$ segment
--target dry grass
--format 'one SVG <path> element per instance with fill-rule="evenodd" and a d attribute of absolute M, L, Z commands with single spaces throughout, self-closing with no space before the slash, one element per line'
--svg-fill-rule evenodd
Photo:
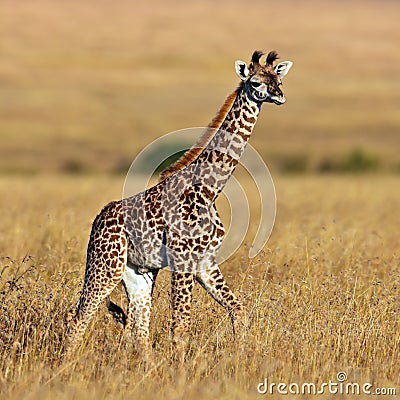
<path fill-rule="evenodd" d="M 288 103 L 283 107 L 264 107 L 252 142 L 274 170 L 335 165 L 350 163 L 347 155 L 359 147 L 362 165 L 375 162 L 385 169 L 399 169 L 400 86 L 398 67 L 400 62 L 398 18 L 400 3 L 395 1 L 307 1 L 295 2 L 191 1 L 113 2 L 51 1 L 3 0 L 0 4 L 0 194 L 1 224 L 0 242 L 0 399 L 59 399 L 234 398 L 257 398 L 256 385 L 266 377 L 275 382 L 325 382 L 345 370 L 351 381 L 400 388 L 399 331 L 399 269 L 400 261 L 398 229 L 400 214 L 398 175 L 275 177 L 278 195 L 278 216 L 273 234 L 261 256 L 249 261 L 245 247 L 221 267 L 228 281 L 248 306 L 251 324 L 245 344 L 234 341 L 226 313 L 200 290 L 196 289 L 189 358 L 183 369 L 177 369 L 171 362 L 168 272 L 162 272 L 156 290 L 151 332 L 158 367 L 147 371 L 129 345 L 123 341 L 121 330 L 102 309 L 91 326 L 76 362 L 59 368 L 58 364 L 65 339 L 64 315 L 77 298 L 81 286 L 89 229 L 94 216 L 105 203 L 122 195 L 122 177 L 96 176 L 33 175 L 37 172 L 125 171 L 133 156 L 153 139 L 173 130 L 207 124 L 226 96 L 237 85 L 232 62 L 238 58 L 247 60 L 254 49 L 277 49 L 284 59 L 291 59 L 296 64 L 284 82 Z M 116 292 L 116 302 L 126 305 L 121 291 Z"/>
<path fill-rule="evenodd" d="M 43 399 L 128 398 L 143 399 L 156 396 L 167 399 L 190 398 L 257 398 L 256 386 L 266 377 L 275 382 L 322 382 L 335 378 L 337 371 L 346 371 L 353 382 L 371 382 L 376 386 L 398 387 L 400 372 L 399 347 L 399 250 L 398 223 L 400 216 L 398 178 L 389 176 L 372 179 L 368 177 L 277 177 L 278 217 L 272 237 L 262 255 L 248 261 L 245 247 L 221 267 L 227 279 L 245 301 L 250 315 L 250 330 L 245 344 L 235 342 L 230 330 L 229 318 L 201 289 L 196 289 L 193 313 L 192 333 L 188 360 L 183 369 L 176 369 L 172 363 L 169 335 L 170 314 L 168 272 L 162 273 L 156 290 L 151 332 L 158 365 L 154 370 L 146 371 L 133 349 L 122 340 L 122 331 L 102 309 L 89 329 L 77 362 L 58 369 L 57 364 L 65 338 L 64 313 L 77 298 L 84 268 L 85 248 L 91 221 L 97 211 L 106 201 L 120 196 L 122 180 L 106 178 L 73 178 L 49 176 L 0 180 L 2 219 L 0 254 L 10 256 L 1 260 L 0 301 L 0 397 L 10 399 Z M 125 304 L 121 292 L 115 294 L 117 302 Z"/>
<path fill-rule="evenodd" d="M 0 5 L 0 121 L 0 169 L 4 171 L 70 170 L 113 170 L 131 160 L 139 149 L 161 135 L 186 127 L 205 126 L 237 83 L 232 62 L 238 58 L 248 60 L 253 49 L 277 49 L 283 58 L 294 60 L 294 68 L 286 78 L 284 87 L 289 102 L 283 107 L 265 106 L 252 143 L 272 164 L 281 165 L 284 157 L 305 157 L 312 168 L 328 157 L 339 158 L 358 147 L 376 155 L 385 168 L 399 167 L 400 85 L 398 70 L 400 33 L 398 26 L 400 3 L 394 1 L 281 1 L 271 4 L 265 1 L 252 1 L 251 6 L 241 1 L 154 1 L 145 3 L 97 0 L 95 6 L 90 2 L 38 0 L 34 2 L 3 0 Z"/>

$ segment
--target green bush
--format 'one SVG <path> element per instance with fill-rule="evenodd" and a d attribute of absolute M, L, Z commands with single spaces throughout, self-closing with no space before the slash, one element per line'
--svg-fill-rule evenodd
<path fill-rule="evenodd" d="M 343 172 L 347 173 L 362 172 L 368 172 L 376 170 L 379 166 L 379 161 L 377 157 L 367 153 L 362 149 L 355 149 L 346 156 L 340 160 L 324 159 L 319 163 L 318 167 L 318 171 L 323 173 L 328 172 Z"/>

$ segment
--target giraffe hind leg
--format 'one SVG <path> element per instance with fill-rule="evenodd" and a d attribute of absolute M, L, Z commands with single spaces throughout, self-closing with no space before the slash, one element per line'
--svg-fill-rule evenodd
<path fill-rule="evenodd" d="M 73 316 L 68 326 L 68 346 L 66 352 L 66 358 L 68 359 L 75 351 L 83 339 L 84 334 L 90 322 L 94 316 L 100 305 L 112 292 L 119 282 L 119 280 L 110 278 L 107 282 L 102 281 L 101 284 L 95 279 L 96 275 L 85 280 L 84 288 L 82 292 L 77 310 L 74 317 Z"/>
<path fill-rule="evenodd" d="M 152 295 L 158 271 L 151 271 L 143 274 L 139 273 L 136 266 L 128 263 L 128 266 L 125 271 L 123 281 L 125 287 L 128 300 L 128 312 L 125 329 L 126 338 L 134 344 L 136 349 L 146 360 L 150 360 L 152 352 L 152 348 L 149 333 L 149 328 L 152 300 Z"/>
<path fill-rule="evenodd" d="M 126 267 L 127 255 L 127 242 L 123 226 L 123 220 L 118 210 L 110 209 L 114 204 L 110 204 L 107 209 L 98 216 L 94 222 L 88 248 L 88 254 L 83 289 L 75 313 L 70 313 L 67 317 L 70 321 L 68 327 L 68 344 L 65 358 L 69 358 L 81 342 L 87 327 L 95 314 L 100 304 L 107 298 L 122 279 Z M 110 306 L 114 313 L 123 319 L 122 315 L 116 307 L 112 307 L 110 302 Z"/>

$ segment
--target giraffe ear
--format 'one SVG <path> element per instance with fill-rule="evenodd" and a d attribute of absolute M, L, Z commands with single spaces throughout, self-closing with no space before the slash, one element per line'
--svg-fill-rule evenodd
<path fill-rule="evenodd" d="M 284 77 L 289 71 L 293 64 L 291 61 L 285 61 L 276 65 L 274 68 L 275 73 L 277 74 L 280 79 Z"/>
<path fill-rule="evenodd" d="M 238 60 L 236 61 L 235 62 L 235 69 L 237 74 L 240 78 L 240 79 L 244 81 L 248 77 L 249 73 L 249 70 L 245 62 Z"/>

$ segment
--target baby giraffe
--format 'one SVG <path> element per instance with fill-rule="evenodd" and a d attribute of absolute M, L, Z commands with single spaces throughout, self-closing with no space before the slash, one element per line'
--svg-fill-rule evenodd
<path fill-rule="evenodd" d="M 223 105 L 197 142 L 179 160 L 162 172 L 158 184 L 131 197 L 112 202 L 105 206 L 94 220 L 88 245 L 86 267 L 82 292 L 76 307 L 66 316 L 69 322 L 67 356 L 71 355 L 81 341 L 88 325 L 101 303 L 106 300 L 109 309 L 125 326 L 126 331 L 133 341 L 137 350 L 147 358 L 151 352 L 149 328 L 152 294 L 158 272 L 163 268 L 169 268 L 171 272 L 172 338 L 175 354 L 178 359 L 184 359 L 190 326 L 190 314 L 193 288 L 196 281 L 220 304 L 225 308 L 231 317 L 235 334 L 244 334 L 246 320 L 244 307 L 225 281 L 216 260 L 224 235 L 224 229 L 215 206 L 215 201 L 233 172 L 243 153 L 256 122 L 263 103 L 285 104 L 286 100 L 281 88 L 281 80 L 288 72 L 292 65 L 290 60 L 273 65 L 278 58 L 276 51 L 269 52 L 264 62 L 260 62 L 263 52 L 254 51 L 249 65 L 242 61 L 236 61 L 235 70 L 241 80 L 235 91 L 229 95 Z M 128 302 L 127 315 L 109 300 L 110 294 L 121 280 L 125 286 Z"/>

